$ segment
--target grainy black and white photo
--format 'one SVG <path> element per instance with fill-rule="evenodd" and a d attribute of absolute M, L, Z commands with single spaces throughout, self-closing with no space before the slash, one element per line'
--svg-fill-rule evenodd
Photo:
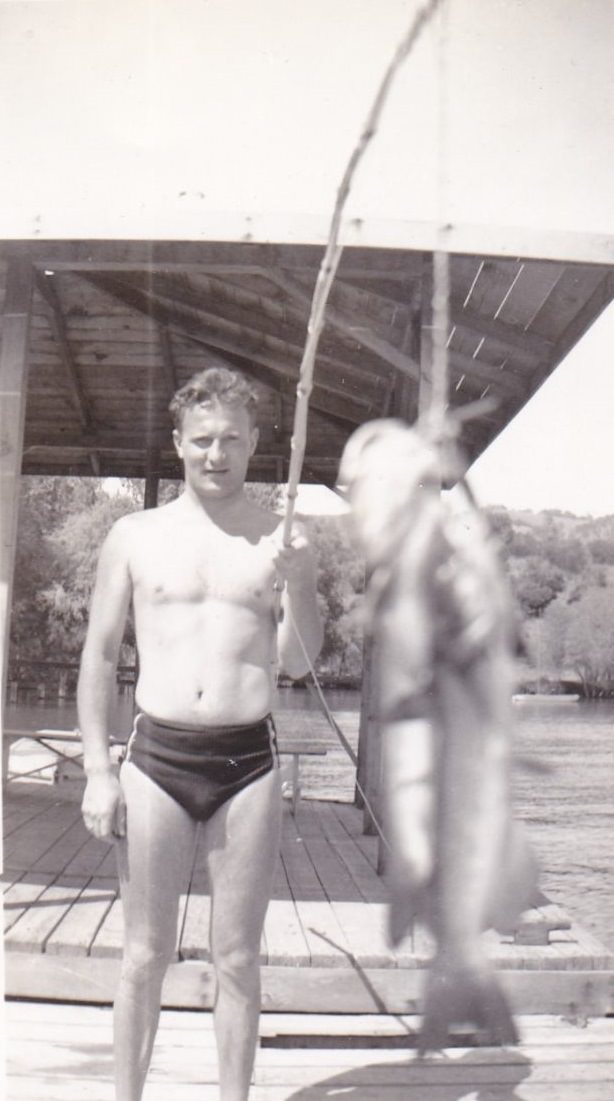
<path fill-rule="evenodd" d="M 3 946 L 1 1072 L 8 1101 L 474 1101 L 608 1101 L 614 1094 L 614 749 L 614 496 L 612 492 L 614 397 L 614 5 L 608 0 L 259 0 L 0 0 L 0 524 Z"/>

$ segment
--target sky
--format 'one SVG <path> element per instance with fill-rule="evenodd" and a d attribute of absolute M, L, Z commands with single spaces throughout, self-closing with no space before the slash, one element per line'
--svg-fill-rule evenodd
<path fill-rule="evenodd" d="M 561 509 L 580 515 L 614 515 L 614 303 L 598 319 L 534 396 L 469 470 L 469 480 L 481 504 L 499 504 L 516 509 Z"/>

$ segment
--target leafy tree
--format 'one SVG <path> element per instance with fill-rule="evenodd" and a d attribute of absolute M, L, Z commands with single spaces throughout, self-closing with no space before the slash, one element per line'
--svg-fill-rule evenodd
<path fill-rule="evenodd" d="M 22 660 L 43 660 L 49 658 L 49 610 L 40 594 L 50 585 L 50 580 L 59 576 L 60 564 L 50 538 L 58 525 L 67 517 L 87 511 L 102 493 L 100 485 L 95 479 L 43 477 L 22 477 L 21 487 L 11 624 L 11 660 L 13 664 Z"/>
<path fill-rule="evenodd" d="M 602 537 L 597 537 L 588 541 L 588 549 L 593 561 L 598 564 L 609 565 L 614 565 L 614 539 L 609 539 Z"/>
<path fill-rule="evenodd" d="M 492 506 L 484 510 L 492 530 L 503 547 L 507 548 L 515 536 L 511 520 L 509 514 L 506 509 L 501 506 Z"/>
<path fill-rule="evenodd" d="M 562 538 L 560 539 L 550 539 L 544 547 L 545 553 L 549 561 L 555 566 L 568 573 L 576 574 L 583 570 L 587 563 L 587 554 L 584 544 L 577 538 Z"/>
<path fill-rule="evenodd" d="M 565 666 L 573 670 L 581 680 L 586 695 L 604 695 L 614 693 L 614 587 L 588 588 L 580 598 L 573 603 L 558 601 L 551 605 L 544 617 L 544 641 L 549 647 L 549 656 L 561 668 Z"/>
<path fill-rule="evenodd" d="M 509 555 L 521 558 L 525 558 L 539 554 L 539 542 L 534 533 L 526 530 L 513 530 L 512 535 L 507 548 Z"/>
<path fill-rule="evenodd" d="M 540 615 L 565 587 L 565 581 L 563 573 L 549 562 L 535 555 L 526 558 L 510 561 L 510 578 L 513 590 L 520 606 L 521 612 L 528 617 Z"/>
<path fill-rule="evenodd" d="M 333 517 L 308 517 L 306 523 L 317 558 L 318 568 L 318 591 L 325 632 L 323 646 L 317 664 L 321 672 L 336 680 L 355 681 L 359 680 L 362 663 L 362 626 L 360 612 L 364 587 L 364 564 L 351 543 L 343 522 Z"/>
<path fill-rule="evenodd" d="M 68 516 L 48 538 L 58 567 L 53 580 L 43 589 L 38 598 L 47 615 L 47 629 L 49 641 L 65 655 L 75 656 L 80 653 L 84 640 L 98 557 L 104 539 L 115 520 L 137 508 L 133 495 L 121 494 L 111 497 L 104 494 L 87 509 Z"/>
<path fill-rule="evenodd" d="M 284 489 L 281 485 L 274 483 L 246 483 L 245 487 L 246 495 L 258 504 L 263 508 L 273 511 L 281 511 L 283 507 L 284 493 Z"/>

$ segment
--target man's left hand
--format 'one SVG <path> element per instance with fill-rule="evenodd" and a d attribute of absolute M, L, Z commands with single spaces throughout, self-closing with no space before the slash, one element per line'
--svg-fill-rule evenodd
<path fill-rule="evenodd" d="M 283 525 L 281 524 L 271 537 L 271 541 L 273 549 L 273 562 L 277 575 L 281 581 L 291 586 L 305 581 L 313 576 L 313 560 L 308 541 L 302 529 L 298 527 L 292 529 L 290 543 L 286 546 L 283 542 Z"/>

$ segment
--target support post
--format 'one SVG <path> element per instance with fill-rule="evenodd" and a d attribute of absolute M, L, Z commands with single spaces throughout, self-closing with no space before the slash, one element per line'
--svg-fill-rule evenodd
<path fill-rule="evenodd" d="M 145 475 L 144 509 L 149 509 L 157 507 L 160 476 L 160 449 L 156 447 L 148 447 L 146 454 Z"/>
<path fill-rule="evenodd" d="M 357 779 L 368 800 L 372 810 L 381 825 L 380 801 L 381 797 L 381 742 L 379 726 L 377 718 L 376 647 L 374 639 L 366 635 L 363 647 L 363 666 L 358 751 Z M 377 833 L 370 812 L 367 807 L 358 786 L 355 793 L 355 804 L 363 810 L 363 832 L 369 834 Z"/>
<path fill-rule="evenodd" d="M 0 725 L 4 736 L 4 708 L 7 685 L 11 606 L 15 559 L 21 470 L 23 451 L 28 364 L 27 355 L 33 279 L 32 264 L 24 258 L 16 258 L 9 262 L 2 326 L 0 354 L 0 508 L 1 524 L 0 547 Z M 4 780 L 8 770 L 8 747 L 3 739 L 2 769 Z"/>
<path fill-rule="evenodd" d="M 432 253 L 423 255 L 423 269 L 421 281 L 420 306 L 420 329 L 419 348 L 420 378 L 418 400 L 418 410 L 420 417 L 430 410 L 433 386 L 433 309 L 432 305 L 433 293 L 433 264 Z"/>

